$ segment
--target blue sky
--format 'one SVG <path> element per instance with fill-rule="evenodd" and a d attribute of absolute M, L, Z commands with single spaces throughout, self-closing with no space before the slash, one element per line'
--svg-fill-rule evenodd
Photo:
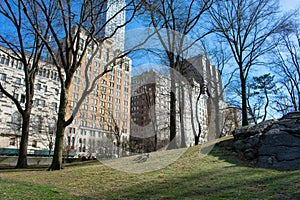
<path fill-rule="evenodd" d="M 289 9 L 294 9 L 300 6 L 300 0 L 280 0 L 280 4 L 283 10 L 286 11 L 291 10 Z"/>

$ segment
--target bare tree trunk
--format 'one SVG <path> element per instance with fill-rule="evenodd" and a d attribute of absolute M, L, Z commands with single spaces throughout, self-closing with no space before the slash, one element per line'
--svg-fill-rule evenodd
<path fill-rule="evenodd" d="M 244 77 L 244 75 L 242 71 L 242 67 L 240 67 L 241 72 L 240 73 L 241 89 L 242 105 L 242 126 L 246 126 L 248 125 L 248 121 L 247 104 L 247 96 L 246 85 L 246 81 Z"/>
<path fill-rule="evenodd" d="M 65 127 L 63 126 L 64 122 L 64 119 L 61 119 L 61 115 L 58 120 L 57 130 L 56 134 L 55 145 L 53 158 L 52 163 L 48 170 L 58 170 L 62 169 L 63 157 L 62 155 L 63 151 L 64 135 Z"/>
<path fill-rule="evenodd" d="M 197 137 L 195 124 L 194 119 L 194 113 L 193 104 L 192 97 L 192 93 L 189 93 L 189 99 L 191 110 L 190 108 L 191 116 L 191 121 L 192 129 L 194 137 L 195 143 L 193 144 L 197 145 L 199 143 L 195 141 L 198 139 L 195 137 Z M 195 109 L 196 111 L 197 113 L 197 109 Z"/>
<path fill-rule="evenodd" d="M 193 106 L 193 102 L 192 100 L 193 94 L 191 93 L 189 93 L 189 99 L 191 107 L 191 121 L 192 127 L 194 138 L 194 145 L 198 145 L 199 144 L 199 140 L 202 132 L 202 128 L 199 117 L 198 112 L 198 105 L 201 95 L 201 89 L 199 93 L 197 96 L 196 104 L 195 105 L 195 110 Z M 198 125 L 198 130 L 197 132 L 194 119 L 195 117 Z M 196 116 L 194 116 L 194 112 L 196 112 Z M 196 96 L 196 91 L 195 94 Z"/>
<path fill-rule="evenodd" d="M 50 167 L 48 169 L 49 171 L 62 169 L 63 157 L 64 134 L 66 126 L 69 126 L 68 122 L 65 121 L 67 104 L 68 104 L 68 93 L 70 85 L 70 82 L 65 85 L 65 88 L 61 87 L 62 90 L 60 96 L 60 104 L 58 116 L 57 126 L 55 142 L 54 153 L 52 163 Z"/>
<path fill-rule="evenodd" d="M 27 168 L 28 164 L 27 163 L 27 157 L 28 139 L 29 135 L 30 117 L 30 112 L 27 111 L 22 117 L 23 121 L 22 126 L 22 132 L 20 144 L 18 159 L 17 164 L 15 168 Z"/>
<path fill-rule="evenodd" d="M 172 149 L 177 148 L 176 139 L 176 93 L 175 95 L 176 88 L 174 78 L 171 71 L 171 83 L 170 100 L 170 143 L 168 147 L 168 149 Z"/>
<path fill-rule="evenodd" d="M 181 148 L 185 148 L 186 147 L 185 134 L 185 123 L 184 119 L 185 101 L 184 87 L 183 87 L 182 83 L 180 83 L 179 92 L 179 97 L 180 95 L 179 102 L 180 100 L 179 104 L 180 116 L 180 121 L 181 135 L 180 146 Z"/>

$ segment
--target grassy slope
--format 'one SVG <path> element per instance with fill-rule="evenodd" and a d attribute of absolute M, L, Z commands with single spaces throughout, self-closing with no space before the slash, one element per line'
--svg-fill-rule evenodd
<path fill-rule="evenodd" d="M 217 199 L 300 199 L 300 171 L 296 171 L 282 172 L 274 170 L 249 168 L 238 162 L 231 154 L 222 147 L 215 147 L 208 156 L 200 159 L 199 154 L 200 147 L 190 147 L 176 162 L 163 169 L 145 173 L 136 174 L 123 172 L 112 169 L 98 162 L 92 163 L 88 165 L 78 166 L 70 166 L 60 171 L 49 172 L 44 170 L 0 171 L 0 199 L 112 199 Z M 142 164 L 144 164 L 155 158 L 151 155 L 149 161 Z"/>

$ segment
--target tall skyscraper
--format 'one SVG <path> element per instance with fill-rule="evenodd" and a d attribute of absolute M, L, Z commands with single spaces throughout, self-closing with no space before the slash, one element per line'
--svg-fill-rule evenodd
<path fill-rule="evenodd" d="M 126 5 L 125 0 L 107 0 L 106 2 L 106 6 L 102 6 L 103 12 L 103 16 L 102 16 L 100 21 L 100 25 L 107 23 L 104 29 L 104 36 L 110 37 L 112 41 L 113 40 L 114 44 L 113 49 L 116 50 L 124 51 L 124 44 L 125 30 L 125 26 L 122 26 L 125 24 L 126 20 L 126 10 L 125 12 Z"/>

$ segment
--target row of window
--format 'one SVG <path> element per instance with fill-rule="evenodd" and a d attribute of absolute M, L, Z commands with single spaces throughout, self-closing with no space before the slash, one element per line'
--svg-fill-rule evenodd
<path fill-rule="evenodd" d="M 12 59 L 11 58 L 4 55 L 0 55 L 0 64 L 6 64 L 4 65 L 9 66 L 19 69 L 23 69 L 23 63 L 19 61 Z"/>
<path fill-rule="evenodd" d="M 59 81 L 59 78 L 58 73 L 49 69 L 39 69 L 38 71 L 38 75 L 43 77 L 45 78 L 49 78 L 55 81 Z"/>
<path fill-rule="evenodd" d="M 36 98 L 33 102 L 33 105 L 36 107 L 40 106 L 41 107 L 46 107 L 46 103 L 45 100 Z M 52 102 L 50 107 L 51 109 L 52 110 L 56 112 L 58 108 L 58 104 L 56 102 Z M 21 99 L 22 101 L 22 97 L 21 95 Z"/>

